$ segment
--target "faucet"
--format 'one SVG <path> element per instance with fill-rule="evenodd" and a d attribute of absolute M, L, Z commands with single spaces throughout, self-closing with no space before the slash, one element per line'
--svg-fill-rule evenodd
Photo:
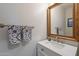
<path fill-rule="evenodd" d="M 56 27 L 56 32 L 57 36 L 55 36 L 55 41 L 59 43 L 59 42 L 63 43 L 59 40 L 60 38 L 61 37 L 57 35 L 59 35 L 59 27 Z"/>

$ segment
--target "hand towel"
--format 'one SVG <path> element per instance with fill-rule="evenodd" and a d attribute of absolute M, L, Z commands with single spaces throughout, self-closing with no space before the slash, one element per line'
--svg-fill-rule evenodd
<path fill-rule="evenodd" d="M 27 26 L 24 26 L 22 29 L 22 35 L 23 41 L 28 42 L 30 39 L 31 41 L 32 35 L 32 28 Z"/>
<path fill-rule="evenodd" d="M 8 28 L 8 32 L 9 40 L 8 38 L 9 44 L 9 45 L 14 46 L 15 46 L 21 43 L 21 26 L 15 25 L 9 25 Z"/>

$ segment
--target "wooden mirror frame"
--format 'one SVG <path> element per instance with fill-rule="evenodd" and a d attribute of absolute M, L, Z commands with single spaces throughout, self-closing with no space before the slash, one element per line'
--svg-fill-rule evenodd
<path fill-rule="evenodd" d="M 65 39 L 76 41 L 77 41 L 75 35 L 76 37 L 75 32 L 75 26 L 76 16 L 75 18 L 76 14 L 76 10 L 77 8 L 76 7 L 76 3 L 73 3 L 73 36 L 72 37 L 70 36 L 59 35 L 55 34 L 51 34 L 51 9 L 64 3 L 56 3 L 48 7 L 47 12 L 47 36 L 52 38 L 53 37 L 59 36 L 62 40 L 62 38 Z"/>

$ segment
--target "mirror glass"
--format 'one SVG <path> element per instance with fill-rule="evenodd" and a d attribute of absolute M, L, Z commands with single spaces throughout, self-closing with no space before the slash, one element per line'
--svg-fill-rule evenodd
<path fill-rule="evenodd" d="M 49 11 L 51 11 L 51 34 L 55 34 L 67 36 L 73 36 L 73 3 L 65 3 L 58 5 L 53 8 Z"/>

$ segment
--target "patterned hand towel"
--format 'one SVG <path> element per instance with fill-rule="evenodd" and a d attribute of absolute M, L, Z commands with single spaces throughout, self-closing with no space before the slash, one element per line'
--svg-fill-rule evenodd
<path fill-rule="evenodd" d="M 22 34 L 23 42 L 29 42 L 27 41 L 31 40 L 32 34 L 32 28 L 27 26 L 24 26 L 22 30 Z"/>
<path fill-rule="evenodd" d="M 11 25 L 13 26 L 9 25 L 8 28 L 8 29 L 9 41 L 8 39 L 9 43 L 9 45 L 12 46 L 12 47 L 17 45 L 21 43 L 21 26 L 15 25 Z"/>

